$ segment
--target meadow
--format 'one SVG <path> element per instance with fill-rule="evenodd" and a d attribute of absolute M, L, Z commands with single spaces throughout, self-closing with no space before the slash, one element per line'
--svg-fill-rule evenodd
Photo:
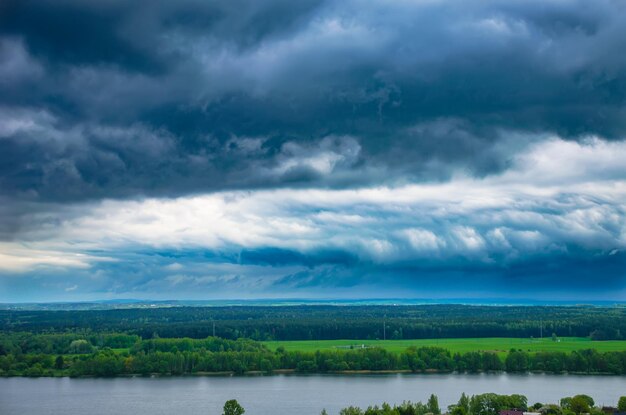
<path fill-rule="evenodd" d="M 272 350 L 282 347 L 288 351 L 302 351 L 311 352 L 319 350 L 347 350 L 352 348 L 373 347 L 380 347 L 395 353 L 399 353 L 412 346 L 420 347 L 433 346 L 449 349 L 452 353 L 464 353 L 472 351 L 487 351 L 496 352 L 503 355 L 511 349 L 517 349 L 529 352 L 556 351 L 568 352 L 585 349 L 595 349 L 600 352 L 613 351 L 626 351 L 626 340 L 598 341 L 593 341 L 588 338 L 580 337 L 563 337 L 556 340 L 549 338 L 469 338 L 435 339 L 389 340 L 323 340 L 301 341 L 268 341 L 263 343 Z"/>

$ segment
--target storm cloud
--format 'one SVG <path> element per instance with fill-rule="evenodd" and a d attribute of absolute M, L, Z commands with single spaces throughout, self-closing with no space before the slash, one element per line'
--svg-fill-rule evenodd
<path fill-rule="evenodd" d="M 360 295 L 387 285 L 392 296 L 408 288 L 436 291 L 437 281 L 462 293 L 468 280 L 476 281 L 476 294 L 486 291 L 500 292 L 540 281 L 547 294 L 568 274 L 574 291 L 591 291 L 593 279 L 623 297 L 626 233 L 625 217 L 626 47 L 626 5 L 618 1 L 368 1 L 157 1 L 148 3 L 117 0 L 102 2 L 9 0 L 0 5 L 0 276 L 4 299 L 44 296 L 45 285 L 65 279 L 55 295 L 158 295 L 162 292 L 199 293 L 308 295 L 321 286 L 316 295 Z M 38 285 L 39 295 L 28 290 Z"/>

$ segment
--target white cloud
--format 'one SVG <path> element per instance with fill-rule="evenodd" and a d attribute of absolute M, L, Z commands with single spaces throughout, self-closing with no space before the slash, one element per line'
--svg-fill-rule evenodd
<path fill-rule="evenodd" d="M 480 250 L 484 247 L 485 243 L 483 239 L 478 232 L 474 229 L 470 227 L 464 226 L 455 227 L 452 232 L 457 241 L 461 243 L 467 250 L 472 251 Z"/>
<path fill-rule="evenodd" d="M 70 251 L 64 251 L 44 249 L 40 249 L 32 247 L 23 246 L 13 243 L 0 243 L 0 271 L 7 272 L 22 272 L 44 267 L 65 268 L 88 268 L 92 262 L 96 261 L 111 260 L 111 258 L 98 257 Z"/>
<path fill-rule="evenodd" d="M 424 229 L 414 228 L 402 230 L 402 233 L 407 239 L 411 246 L 418 251 L 433 251 L 446 246 L 446 242 L 442 240 L 431 231 Z"/>
<path fill-rule="evenodd" d="M 78 285 L 75 284 L 66 288 L 65 289 L 64 291 L 66 292 L 70 292 L 75 291 L 79 288 Z"/>
<path fill-rule="evenodd" d="M 626 168 L 617 160 L 626 160 L 626 143 L 609 143 L 594 141 L 581 144 L 555 139 L 537 145 L 515 160 L 511 169 L 502 175 L 478 179 L 460 176 L 446 183 L 440 183 L 345 190 L 319 189 L 290 189 L 226 192 L 168 199 L 155 198 L 133 201 L 109 201 L 76 207 L 76 215 L 46 223 L 59 223 L 55 226 L 37 227 L 22 236 L 39 241 L 36 248 L 3 245 L 1 267 L 5 270 L 28 269 L 38 266 L 86 267 L 97 258 L 80 253 L 88 249 L 101 249 L 113 256 L 117 250 L 141 247 L 227 251 L 273 247 L 295 250 L 305 253 L 323 249 L 336 249 L 350 252 L 360 258 L 383 262 L 413 258 L 421 252 L 437 252 L 442 258 L 460 255 L 475 258 L 487 258 L 491 253 L 504 252 L 517 256 L 544 252 L 574 244 L 586 249 L 609 251 L 626 248 Z M 180 271 L 179 264 L 174 263 L 165 267 L 172 271 Z M 576 166 L 592 172 L 581 176 Z M 597 165 L 606 166 L 612 173 L 606 174 Z"/>

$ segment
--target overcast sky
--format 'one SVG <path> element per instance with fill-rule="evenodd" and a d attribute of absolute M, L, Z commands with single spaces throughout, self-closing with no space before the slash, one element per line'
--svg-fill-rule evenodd
<path fill-rule="evenodd" d="M 619 0 L 504 0 L 500 1 L 386 0 L 300 0 L 152 1 L 7 0 L 0 3 L 0 302 L 64 301 L 122 298 L 157 299 L 414 297 L 419 298 L 522 298 L 552 300 L 626 300 L 626 3 Z"/>

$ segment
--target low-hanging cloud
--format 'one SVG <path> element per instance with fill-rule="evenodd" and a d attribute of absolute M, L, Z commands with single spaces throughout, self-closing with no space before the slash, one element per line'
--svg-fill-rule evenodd
<path fill-rule="evenodd" d="M 497 291 L 505 283 L 526 293 L 525 285 L 542 280 L 542 289 L 550 290 L 567 276 L 569 289 L 606 290 L 623 284 L 626 275 L 620 267 L 626 263 L 626 170 L 621 160 L 626 156 L 626 144 L 594 140 L 581 144 L 555 138 L 535 145 L 514 160 L 508 172 L 487 178 L 460 176 L 444 183 L 350 189 L 289 189 L 221 192 L 207 195 L 136 201 L 108 201 L 88 204 L 50 219 L 50 213 L 30 216 L 30 226 L 22 230 L 22 244 L 6 244 L 9 259 L 0 271 L 30 275 L 43 269 L 78 268 L 87 273 L 134 272 L 141 276 L 115 279 L 125 294 L 144 289 L 187 289 L 198 286 L 212 293 L 253 285 L 258 293 L 278 288 L 288 291 L 340 288 L 364 289 L 383 286 L 415 290 L 455 282 L 462 275 L 477 275 L 458 291 L 486 290 L 485 284 Z M 33 254 L 29 261 L 20 261 L 13 252 L 23 255 L 30 249 Z M 600 161 L 603 174 L 594 174 Z M 589 279 L 590 271 L 602 273 Z"/>
<path fill-rule="evenodd" d="M 6 1 L 0 8 L 0 284 L 27 293 L 32 281 L 44 281 L 60 293 L 130 295 L 211 286 L 222 292 L 296 292 L 326 285 L 355 294 L 379 290 L 385 280 L 393 287 L 433 287 L 437 280 L 462 286 L 467 275 L 482 288 L 514 287 L 513 281 L 555 281 L 564 273 L 586 291 L 601 273 L 606 291 L 624 278 L 624 139 L 626 134 L 626 7 L 620 1 L 544 0 L 437 1 L 235 0 L 206 2 L 194 0 L 152 2 L 150 7 L 127 0 L 88 3 L 74 0 Z"/>

